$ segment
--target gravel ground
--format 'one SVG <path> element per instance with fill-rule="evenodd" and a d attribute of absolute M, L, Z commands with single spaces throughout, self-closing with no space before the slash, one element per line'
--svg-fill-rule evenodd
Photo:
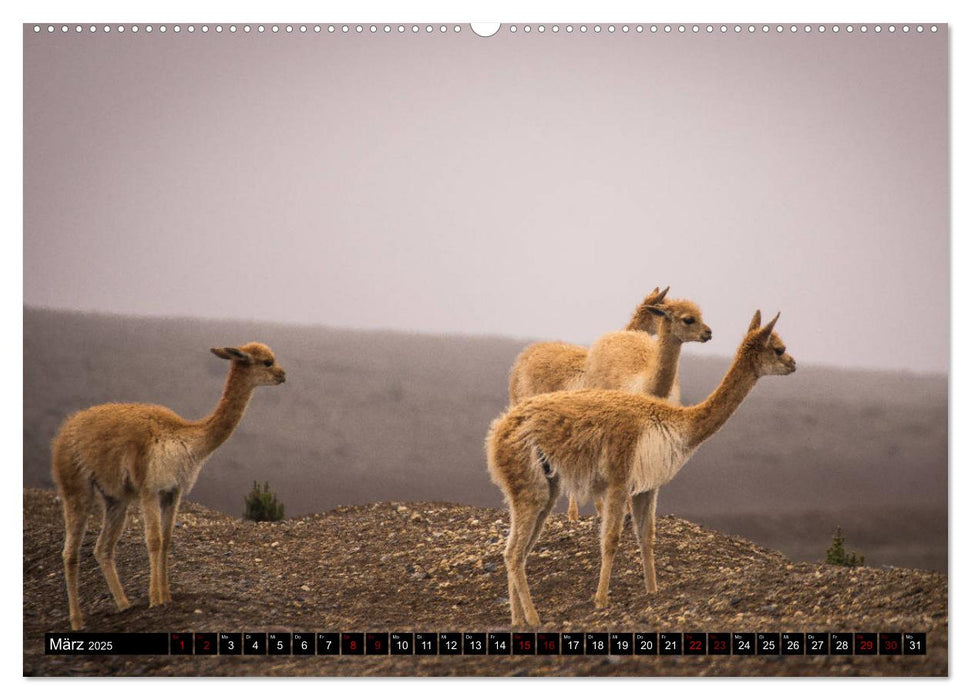
<path fill-rule="evenodd" d="M 643 591 L 638 549 L 628 526 L 613 571 L 610 608 L 596 611 L 592 602 L 600 562 L 595 523 L 590 517 L 574 525 L 561 515 L 552 516 L 528 564 L 531 589 L 542 621 L 539 631 L 927 632 L 927 656 L 659 656 L 575 656 L 299 657 L 47 656 L 43 652 L 44 633 L 69 630 L 61 560 L 64 525 L 54 492 L 24 488 L 24 675 L 240 676 L 871 676 L 947 676 L 947 575 L 902 568 L 851 568 L 788 561 L 782 554 L 672 516 L 659 519 L 657 554 L 659 593 L 649 597 Z M 509 631 L 509 611 L 502 553 L 508 520 L 503 510 L 438 503 L 384 503 L 347 507 L 273 524 L 248 522 L 187 502 L 176 526 L 171 565 L 173 603 L 152 609 L 147 607 L 148 565 L 138 510 L 133 509 L 118 548 L 118 570 L 133 607 L 117 613 L 92 553 L 100 519 L 94 513 L 82 551 L 80 591 L 87 632 Z"/>

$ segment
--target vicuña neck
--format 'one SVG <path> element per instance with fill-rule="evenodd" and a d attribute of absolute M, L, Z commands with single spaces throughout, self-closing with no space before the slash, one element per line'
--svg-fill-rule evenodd
<path fill-rule="evenodd" d="M 209 455 L 227 440 L 240 421 L 246 409 L 254 388 L 245 378 L 239 365 L 233 363 L 227 377 L 222 395 L 214 411 L 200 422 L 203 429 L 201 451 L 202 455 Z"/>
<path fill-rule="evenodd" d="M 690 448 L 696 447 L 717 432 L 732 415 L 755 385 L 757 378 L 750 359 L 743 353 L 744 345 L 737 353 L 733 363 L 717 388 L 701 403 L 686 409 L 689 422 L 687 441 Z"/>
<path fill-rule="evenodd" d="M 671 332 L 671 324 L 667 322 L 660 322 L 658 329 L 657 346 L 658 350 L 652 374 L 647 383 L 646 388 L 649 395 L 662 398 L 666 398 L 672 390 L 677 372 L 682 341 Z"/>

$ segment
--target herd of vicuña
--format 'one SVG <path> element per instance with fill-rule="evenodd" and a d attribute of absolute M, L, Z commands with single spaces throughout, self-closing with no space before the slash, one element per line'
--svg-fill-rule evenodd
<path fill-rule="evenodd" d="M 727 421 L 762 375 L 794 373 L 795 362 L 774 330 L 779 315 L 764 325 L 757 310 L 721 383 L 702 403 L 682 407 L 678 375 L 682 343 L 710 341 L 712 334 L 695 302 L 667 298 L 668 289 L 656 289 L 639 304 L 626 328 L 602 336 L 589 348 L 558 342 L 534 343 L 520 353 L 509 374 L 509 408 L 491 424 L 486 440 L 487 466 L 492 480 L 501 488 L 510 509 L 510 527 L 505 555 L 512 624 L 536 626 L 540 623 L 527 583 L 525 565 L 562 490 L 570 494 L 569 518 L 578 520 L 578 504 L 593 498 L 600 520 L 601 567 L 594 602 L 599 609 L 607 604 L 611 569 L 628 509 L 640 547 L 646 591 L 657 592 L 654 552 L 658 490 L 672 480 L 692 454 Z M 227 440 L 241 420 L 256 386 L 283 384 L 286 375 L 268 346 L 254 342 L 237 347 L 212 348 L 212 354 L 231 362 L 222 396 L 212 413 L 201 420 L 185 420 L 166 407 L 144 404 L 103 404 L 74 413 L 64 421 L 52 443 L 52 473 L 63 508 L 65 527 L 63 559 L 72 629 L 83 627 L 78 587 L 79 552 L 91 507 L 98 502 L 104 519 L 94 552 L 118 610 L 130 607 L 115 566 L 115 551 L 131 502 L 140 504 L 150 565 L 149 606 L 171 602 L 168 563 L 173 530 L 181 499 L 193 486 L 205 461 Z"/>

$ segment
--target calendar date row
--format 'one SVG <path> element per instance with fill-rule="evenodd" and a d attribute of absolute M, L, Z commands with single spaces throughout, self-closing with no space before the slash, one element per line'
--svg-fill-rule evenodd
<path fill-rule="evenodd" d="M 926 633 L 892 632 L 538 632 L 308 632 L 83 633 L 48 633 L 45 637 L 45 653 L 56 655 L 154 654 L 206 656 L 341 655 L 345 656 L 406 655 L 629 655 L 636 656 L 695 655 L 772 656 L 803 655 L 926 655 Z"/>

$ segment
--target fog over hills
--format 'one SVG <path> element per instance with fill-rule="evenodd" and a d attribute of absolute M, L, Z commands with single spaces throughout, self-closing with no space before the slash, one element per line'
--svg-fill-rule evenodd
<path fill-rule="evenodd" d="M 253 480 L 269 481 L 291 516 L 377 501 L 440 501 L 481 506 L 501 506 L 501 493 L 487 478 L 483 442 L 490 422 L 506 407 L 508 368 L 528 340 L 458 336 L 440 336 L 203 319 L 140 318 L 24 308 L 24 485 L 51 488 L 49 443 L 61 421 L 72 411 L 108 401 L 158 402 L 189 418 L 203 417 L 218 401 L 228 365 L 209 353 L 209 347 L 259 340 L 271 346 L 288 375 L 286 385 L 258 389 L 239 428 L 206 464 L 190 499 L 238 516 Z M 792 377 L 764 377 L 726 426 L 698 452 L 660 496 L 659 510 L 753 539 L 801 560 L 823 558 L 834 526 L 842 524 L 849 548 L 865 553 L 868 563 L 947 569 L 947 442 L 948 388 L 946 376 L 801 366 Z M 685 404 L 698 402 L 716 386 L 731 359 L 694 357 L 686 350 L 680 370 Z"/>

